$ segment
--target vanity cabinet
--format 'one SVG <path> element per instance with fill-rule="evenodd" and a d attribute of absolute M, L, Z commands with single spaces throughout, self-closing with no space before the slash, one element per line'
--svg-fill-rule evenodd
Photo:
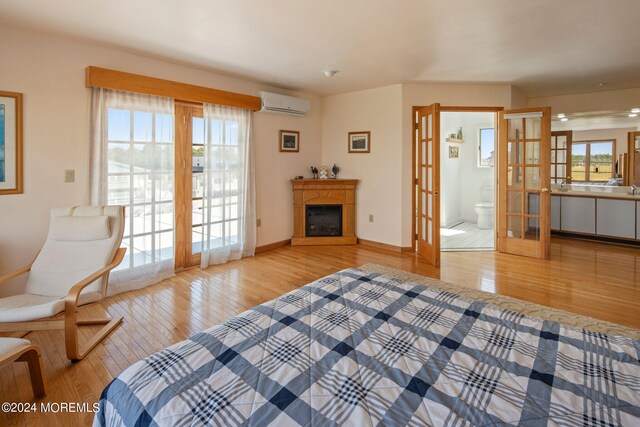
<path fill-rule="evenodd" d="M 561 213 L 561 197 L 551 195 L 551 230 L 560 231 L 561 229 L 560 217 Z"/>
<path fill-rule="evenodd" d="M 630 239 L 636 239 L 636 223 L 635 219 L 636 202 L 632 200 L 620 200 L 600 198 L 597 201 L 597 224 L 596 226 L 597 234 L 601 236 L 616 237 Z"/>
<path fill-rule="evenodd" d="M 561 231 L 589 234 L 596 234 L 596 199 L 591 197 L 567 197 L 561 197 Z"/>

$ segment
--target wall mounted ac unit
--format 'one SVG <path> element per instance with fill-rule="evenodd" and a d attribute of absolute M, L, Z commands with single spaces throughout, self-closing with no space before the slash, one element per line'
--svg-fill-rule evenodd
<path fill-rule="evenodd" d="M 310 110 L 310 101 L 304 99 L 262 91 L 258 93 L 262 101 L 262 107 L 260 111 L 280 113 L 302 116 L 306 116 Z"/>

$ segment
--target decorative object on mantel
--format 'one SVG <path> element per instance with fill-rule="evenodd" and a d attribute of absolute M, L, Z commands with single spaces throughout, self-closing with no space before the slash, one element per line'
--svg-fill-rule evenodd
<path fill-rule="evenodd" d="M 457 132 L 456 139 L 463 140 L 464 138 L 463 139 L 463 134 L 462 127 L 459 127 L 458 131 Z"/>
<path fill-rule="evenodd" d="M 311 165 L 311 170 L 313 179 L 318 179 L 318 169 L 316 167 L 312 166 Z"/>
<path fill-rule="evenodd" d="M 359 132 L 348 132 L 348 153 L 369 153 L 371 140 L 370 131 L 363 131 Z"/>
<path fill-rule="evenodd" d="M 22 93 L 6 92 L 0 91 L 0 195 L 13 194 L 23 194 L 22 181 Z"/>
<path fill-rule="evenodd" d="M 302 176 L 297 176 L 293 179 L 298 180 L 304 179 L 304 177 Z"/>
<path fill-rule="evenodd" d="M 449 158 L 455 159 L 459 158 L 459 147 L 455 146 L 450 146 L 449 149 Z"/>
<path fill-rule="evenodd" d="M 279 130 L 280 138 L 280 152 L 299 152 L 299 131 L 285 130 Z"/>
<path fill-rule="evenodd" d="M 334 164 L 332 168 L 332 177 L 333 179 L 337 179 L 337 176 L 340 170 L 340 168 L 336 165 L 338 164 Z"/>
<path fill-rule="evenodd" d="M 320 170 L 319 171 L 319 179 L 328 179 L 329 171 L 328 167 L 326 166 L 321 166 Z"/>
<path fill-rule="evenodd" d="M 357 244 L 357 239 L 355 232 L 355 193 L 358 180 L 354 179 L 338 179 L 324 180 L 304 179 L 302 180 L 291 180 L 294 197 L 294 231 L 291 241 L 291 245 L 334 245 Z"/>

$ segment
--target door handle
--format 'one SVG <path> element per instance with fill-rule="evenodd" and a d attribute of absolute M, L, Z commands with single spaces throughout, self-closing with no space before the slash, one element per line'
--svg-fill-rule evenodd
<path fill-rule="evenodd" d="M 542 188 L 541 191 L 543 193 L 548 193 L 549 191 L 549 189 L 547 188 Z"/>

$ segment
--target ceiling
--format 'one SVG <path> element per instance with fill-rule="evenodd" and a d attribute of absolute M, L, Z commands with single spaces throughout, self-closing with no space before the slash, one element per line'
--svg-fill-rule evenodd
<path fill-rule="evenodd" d="M 294 0 L 180 0 L 23 0 L 0 0 L 0 23 L 102 44 L 178 63 L 232 75 L 287 89 L 325 95 L 406 82 L 472 82 L 513 84 L 530 97 L 640 87 L 640 1 L 636 0 L 465 0 L 325 0 L 321 2 Z M 340 70 L 336 77 L 328 78 L 321 72 L 327 69 Z M 604 88 L 596 87 L 597 82 L 609 82 Z"/>

